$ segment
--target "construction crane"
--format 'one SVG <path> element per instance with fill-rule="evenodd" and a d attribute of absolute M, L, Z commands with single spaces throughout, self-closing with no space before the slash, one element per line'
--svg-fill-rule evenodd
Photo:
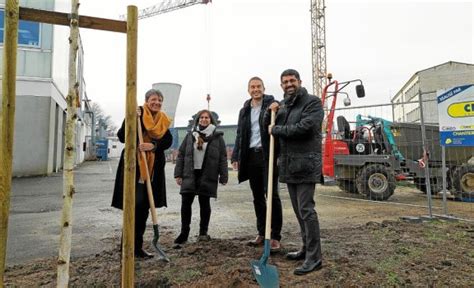
<path fill-rule="evenodd" d="M 162 14 L 176 10 L 192 6 L 196 4 L 205 4 L 212 3 L 212 0 L 166 0 L 156 5 L 139 10 L 138 15 L 138 19 L 142 19 L 152 17 L 157 15 Z M 126 16 L 125 15 L 121 15 L 118 17 L 122 20 L 124 20 Z"/>
<path fill-rule="evenodd" d="M 312 41 L 312 56 L 313 84 L 313 92 L 316 96 L 321 97 L 323 89 L 327 85 L 326 46 L 325 17 L 325 0 L 311 0 L 311 19 Z"/>
<path fill-rule="evenodd" d="M 205 4 L 212 3 L 212 0 L 166 0 L 158 4 L 142 9 L 138 11 L 138 20 L 151 17 L 169 12 L 180 9 L 189 7 L 198 4 Z M 209 111 L 210 107 L 210 102 L 211 98 L 209 92 L 206 97 L 207 105 Z M 125 21 L 126 15 L 120 15 L 119 18 Z M 208 80 L 208 90 L 210 90 L 210 77 Z M 210 71 L 210 63 L 208 69 Z"/>

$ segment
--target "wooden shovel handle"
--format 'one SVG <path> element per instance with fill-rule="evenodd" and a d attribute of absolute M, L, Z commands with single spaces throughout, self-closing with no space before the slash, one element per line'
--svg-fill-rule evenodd
<path fill-rule="evenodd" d="M 152 219 L 153 225 L 159 224 L 158 223 L 157 217 L 156 213 L 154 200 L 153 196 L 153 192 L 151 184 L 147 161 L 146 158 L 146 152 L 142 151 L 140 152 L 141 156 L 144 160 L 145 167 L 146 173 L 146 184 L 149 203 Z M 139 144 L 143 144 L 142 126 L 141 119 L 142 118 L 138 117 L 138 130 Z"/>
<path fill-rule="evenodd" d="M 265 239 L 270 239 L 271 235 L 271 229 L 272 207 L 273 184 L 273 175 L 274 153 L 274 136 L 270 134 L 269 155 L 268 173 L 267 192 L 266 217 Z M 275 111 L 271 110 L 271 125 L 273 126 L 275 123 Z"/>

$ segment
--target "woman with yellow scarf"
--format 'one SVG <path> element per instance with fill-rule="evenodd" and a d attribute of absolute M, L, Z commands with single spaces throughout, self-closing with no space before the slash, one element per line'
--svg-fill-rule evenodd
<path fill-rule="evenodd" d="M 146 159 L 148 166 L 153 192 L 154 200 L 156 208 L 167 206 L 166 197 L 165 174 L 164 170 L 166 161 L 164 151 L 170 147 L 172 143 L 172 136 L 168 129 L 172 121 L 161 109 L 164 98 L 161 92 L 155 89 L 151 89 L 145 93 L 145 102 L 142 107 L 138 107 L 137 113 L 141 118 L 142 123 L 143 143 L 138 145 L 137 158 L 137 162 L 135 220 L 135 256 L 138 258 L 150 258 L 154 256 L 143 249 L 143 237 L 146 227 L 146 223 L 149 213 L 149 203 L 145 184 L 146 178 L 145 161 L 140 155 L 141 152 L 146 152 Z M 122 153 L 117 171 L 112 202 L 112 207 L 123 210 L 124 151 Z M 123 144 L 125 141 L 125 120 L 117 134 L 119 139 Z"/>

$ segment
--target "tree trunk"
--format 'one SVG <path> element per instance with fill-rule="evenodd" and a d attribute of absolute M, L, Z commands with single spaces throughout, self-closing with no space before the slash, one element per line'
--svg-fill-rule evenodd
<path fill-rule="evenodd" d="M 6 260 L 6 255 L 10 201 L 10 196 L 12 172 L 13 141 L 14 137 L 15 102 L 16 98 L 16 68 L 17 48 L 18 34 L 19 12 L 19 4 L 18 0 L 8 0 L 4 11 L 5 19 L 4 41 L 3 54 L 3 62 L 2 103 L 0 117 L 0 201 L 0 287 L 3 287 L 3 279 Z"/>
<path fill-rule="evenodd" d="M 63 181 L 63 203 L 61 223 L 60 246 L 59 251 L 57 277 L 57 287 L 68 287 L 69 277 L 69 268 L 72 234 L 72 209 L 73 197 L 75 192 L 73 168 L 74 168 L 75 150 L 75 127 L 77 115 L 78 96 L 77 98 L 78 87 L 76 61 L 77 56 L 79 31 L 78 27 L 79 17 L 78 11 L 79 5 L 78 0 L 73 0 L 71 8 L 70 34 L 69 41 L 69 74 L 68 72 L 69 85 L 67 99 L 67 109 L 66 136 L 64 154 Z"/>

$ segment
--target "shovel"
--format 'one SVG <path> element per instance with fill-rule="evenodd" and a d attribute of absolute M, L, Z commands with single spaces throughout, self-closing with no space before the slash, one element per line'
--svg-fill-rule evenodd
<path fill-rule="evenodd" d="M 143 157 L 145 166 L 146 174 L 146 182 L 147 192 L 152 219 L 154 235 L 152 242 L 153 246 L 158 253 L 158 259 L 167 262 L 171 261 L 164 252 L 159 245 L 158 241 L 159 237 L 158 223 L 156 211 L 154 202 L 153 193 L 148 166 L 146 159 L 146 154 L 143 150 L 141 153 L 141 157 Z M 138 125 L 139 125 L 138 129 L 139 143 L 143 144 L 142 125 L 140 117 L 138 117 Z"/>
<path fill-rule="evenodd" d="M 279 275 L 276 266 L 267 264 L 270 253 L 270 239 L 271 227 L 272 205 L 273 183 L 273 174 L 274 152 L 274 139 L 273 135 L 270 135 L 270 148 L 268 172 L 267 198 L 266 223 L 265 229 L 264 252 L 260 260 L 252 260 L 251 265 L 253 273 L 258 283 L 262 287 L 279 287 Z M 275 112 L 271 111 L 271 125 L 275 125 Z"/>

